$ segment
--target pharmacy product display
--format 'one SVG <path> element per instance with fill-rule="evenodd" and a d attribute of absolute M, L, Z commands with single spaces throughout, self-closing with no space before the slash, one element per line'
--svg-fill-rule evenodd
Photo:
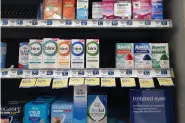
<path fill-rule="evenodd" d="M 6 64 L 6 60 L 7 48 L 7 44 L 3 42 L 0 42 L 1 48 L 1 68 L 5 68 Z"/>

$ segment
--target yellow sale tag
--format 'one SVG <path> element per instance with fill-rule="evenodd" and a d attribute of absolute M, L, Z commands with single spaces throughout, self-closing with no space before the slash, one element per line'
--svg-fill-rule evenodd
<path fill-rule="evenodd" d="M 133 78 L 120 78 L 121 82 L 121 87 L 135 87 L 136 86 L 135 79 Z"/>
<path fill-rule="evenodd" d="M 139 83 L 141 88 L 154 88 L 154 84 L 153 79 L 139 79 Z"/>
<path fill-rule="evenodd" d="M 79 85 L 83 85 L 84 83 L 84 78 L 70 78 L 69 85 L 72 86 Z"/>
<path fill-rule="evenodd" d="M 94 86 L 99 86 L 100 84 L 100 79 L 98 78 L 85 78 L 85 85 Z"/>
<path fill-rule="evenodd" d="M 53 79 L 49 78 L 38 78 L 35 85 L 37 87 L 49 87 L 51 83 L 51 80 Z"/>
<path fill-rule="evenodd" d="M 68 87 L 68 79 L 67 78 L 65 79 L 54 79 L 53 82 L 52 87 L 53 89 L 66 88 Z"/>
<path fill-rule="evenodd" d="M 22 88 L 28 88 L 36 86 L 35 85 L 36 79 L 22 79 L 22 80 L 19 87 Z"/>
<path fill-rule="evenodd" d="M 116 86 L 115 79 L 116 78 L 101 78 L 101 87 L 115 87 Z"/>
<path fill-rule="evenodd" d="M 157 78 L 160 85 L 161 86 L 174 86 L 174 84 L 171 78 Z"/>

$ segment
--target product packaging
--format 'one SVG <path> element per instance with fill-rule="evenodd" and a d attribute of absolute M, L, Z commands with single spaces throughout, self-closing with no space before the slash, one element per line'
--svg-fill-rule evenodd
<path fill-rule="evenodd" d="M 86 68 L 99 68 L 99 39 L 87 39 L 86 42 Z"/>
<path fill-rule="evenodd" d="M 169 62 L 169 52 L 168 43 L 153 43 L 151 44 L 152 46 L 152 67 L 155 68 L 168 68 L 170 67 Z"/>
<path fill-rule="evenodd" d="M 116 46 L 116 68 L 123 68 L 127 69 L 134 68 L 134 55 L 133 50 L 134 48 L 133 43 L 117 43 Z"/>
<path fill-rule="evenodd" d="M 73 123 L 87 123 L 87 86 L 82 85 L 80 86 L 74 86 L 74 95 L 73 102 L 74 100 L 73 107 Z"/>
<path fill-rule="evenodd" d="M 88 95 L 88 123 L 107 123 L 107 96 L 105 95 Z"/>
<path fill-rule="evenodd" d="M 151 44 L 149 43 L 135 43 L 134 46 L 134 53 L 135 57 L 134 55 L 135 61 L 135 68 L 139 68 L 144 69 L 142 68 L 147 68 L 151 69 L 152 68 L 152 64 L 151 51 Z"/>
<path fill-rule="evenodd" d="M 62 0 L 44 0 L 44 19 L 62 19 Z"/>
<path fill-rule="evenodd" d="M 163 19 L 163 0 L 152 0 L 152 19 Z"/>
<path fill-rule="evenodd" d="M 22 42 L 21 44 L 20 42 L 19 49 L 19 61 L 18 68 L 28 68 L 29 58 L 29 46 L 28 42 Z"/>
<path fill-rule="evenodd" d="M 6 60 L 7 48 L 7 44 L 3 42 L 0 42 L 1 48 L 1 68 L 5 68 L 6 66 Z"/>
<path fill-rule="evenodd" d="M 56 38 L 44 38 L 43 41 L 43 46 L 42 44 L 43 48 L 43 68 L 57 68 L 57 57 L 58 45 L 57 43 L 58 39 Z"/>
<path fill-rule="evenodd" d="M 102 9 L 103 13 L 103 19 L 114 19 L 114 0 L 103 0 L 102 5 L 103 3 L 103 11 Z"/>
<path fill-rule="evenodd" d="M 75 19 L 75 0 L 63 0 L 63 19 L 67 19 L 71 20 Z"/>
<path fill-rule="evenodd" d="M 133 0 L 133 19 L 152 19 L 152 9 L 151 0 Z"/>
<path fill-rule="evenodd" d="M 88 19 L 88 13 L 89 1 L 87 0 L 77 0 L 77 10 L 76 15 L 77 13 L 76 18 L 79 19 Z"/>
<path fill-rule="evenodd" d="M 44 4 L 44 0 L 40 0 L 39 3 L 39 5 L 37 11 L 37 19 L 43 19 L 43 14 Z"/>
<path fill-rule="evenodd" d="M 42 40 L 36 39 L 30 39 L 29 44 L 29 69 L 33 69 L 36 68 L 34 69 L 42 68 L 42 58 L 43 60 L 42 55 Z"/>
<path fill-rule="evenodd" d="M 131 5 L 131 1 L 129 0 L 115 0 L 114 3 L 114 15 L 116 19 L 131 19 L 132 13 Z"/>
<path fill-rule="evenodd" d="M 63 100 L 57 100 L 52 104 L 51 109 L 51 123 L 73 123 L 73 104 L 72 102 L 68 102 Z"/>
<path fill-rule="evenodd" d="M 70 68 L 70 59 L 71 53 L 70 55 L 71 48 L 70 50 L 71 44 L 71 40 L 67 40 L 59 39 L 57 43 L 58 43 L 58 57 L 57 68 Z"/>
<path fill-rule="evenodd" d="M 102 11 L 102 2 L 92 2 L 92 19 L 102 19 L 103 18 Z"/>
<path fill-rule="evenodd" d="M 84 59 L 85 61 L 84 57 L 85 47 L 84 49 L 85 45 L 84 47 L 85 40 L 83 39 L 72 39 L 71 48 L 71 68 L 84 68 Z"/>

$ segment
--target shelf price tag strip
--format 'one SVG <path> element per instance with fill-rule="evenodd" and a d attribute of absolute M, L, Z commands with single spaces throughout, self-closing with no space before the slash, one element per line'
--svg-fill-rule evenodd
<path fill-rule="evenodd" d="M 69 85 L 70 86 L 83 85 L 84 85 L 84 78 L 70 78 Z"/>
<path fill-rule="evenodd" d="M 116 85 L 115 78 L 101 78 L 101 87 L 116 87 Z"/>
<path fill-rule="evenodd" d="M 153 79 L 148 79 L 144 78 L 146 79 L 139 79 L 139 82 L 140 88 L 154 88 L 155 87 L 154 84 Z"/>
<path fill-rule="evenodd" d="M 52 89 L 54 89 L 67 88 L 68 86 L 68 79 L 66 78 L 62 79 L 55 79 L 53 80 Z"/>
<path fill-rule="evenodd" d="M 174 86 L 174 84 L 171 78 L 157 78 L 160 86 Z"/>
<path fill-rule="evenodd" d="M 99 86 L 100 84 L 100 78 L 85 78 L 85 85 L 92 86 Z"/>
<path fill-rule="evenodd" d="M 22 79 L 20 84 L 19 88 L 31 88 L 35 86 L 36 79 Z"/>
<path fill-rule="evenodd" d="M 136 87 L 135 79 L 133 78 L 120 78 L 121 82 L 121 87 Z"/>
<path fill-rule="evenodd" d="M 53 79 L 49 78 L 38 78 L 36 82 L 35 87 L 49 87 L 51 83 L 51 80 Z"/>

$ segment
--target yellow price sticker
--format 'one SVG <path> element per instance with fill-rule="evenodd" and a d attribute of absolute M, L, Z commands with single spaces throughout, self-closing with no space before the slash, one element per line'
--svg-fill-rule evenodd
<path fill-rule="evenodd" d="M 171 78 L 157 78 L 160 86 L 174 86 L 174 84 Z"/>
<path fill-rule="evenodd" d="M 68 86 L 68 79 L 67 78 L 65 79 L 54 79 L 53 81 L 52 88 L 54 89 L 67 88 Z"/>
<path fill-rule="evenodd" d="M 139 79 L 139 83 L 141 88 L 154 88 L 155 87 L 154 84 L 153 79 Z"/>
<path fill-rule="evenodd" d="M 115 78 L 101 78 L 101 87 L 115 87 L 116 85 Z"/>
<path fill-rule="evenodd" d="M 98 78 L 85 78 L 85 85 L 94 86 L 99 86 L 100 84 L 100 79 Z"/>
<path fill-rule="evenodd" d="M 38 78 L 35 85 L 37 87 L 49 87 L 51 83 L 51 80 L 53 79 L 49 78 Z"/>
<path fill-rule="evenodd" d="M 20 84 L 19 88 L 28 88 L 36 86 L 35 85 L 36 79 L 22 79 Z"/>
<path fill-rule="evenodd" d="M 133 78 L 120 78 L 121 82 L 121 87 L 135 87 L 136 86 L 135 79 Z"/>
<path fill-rule="evenodd" d="M 70 78 L 69 85 L 72 86 L 79 85 L 83 85 L 84 83 L 84 78 Z"/>

